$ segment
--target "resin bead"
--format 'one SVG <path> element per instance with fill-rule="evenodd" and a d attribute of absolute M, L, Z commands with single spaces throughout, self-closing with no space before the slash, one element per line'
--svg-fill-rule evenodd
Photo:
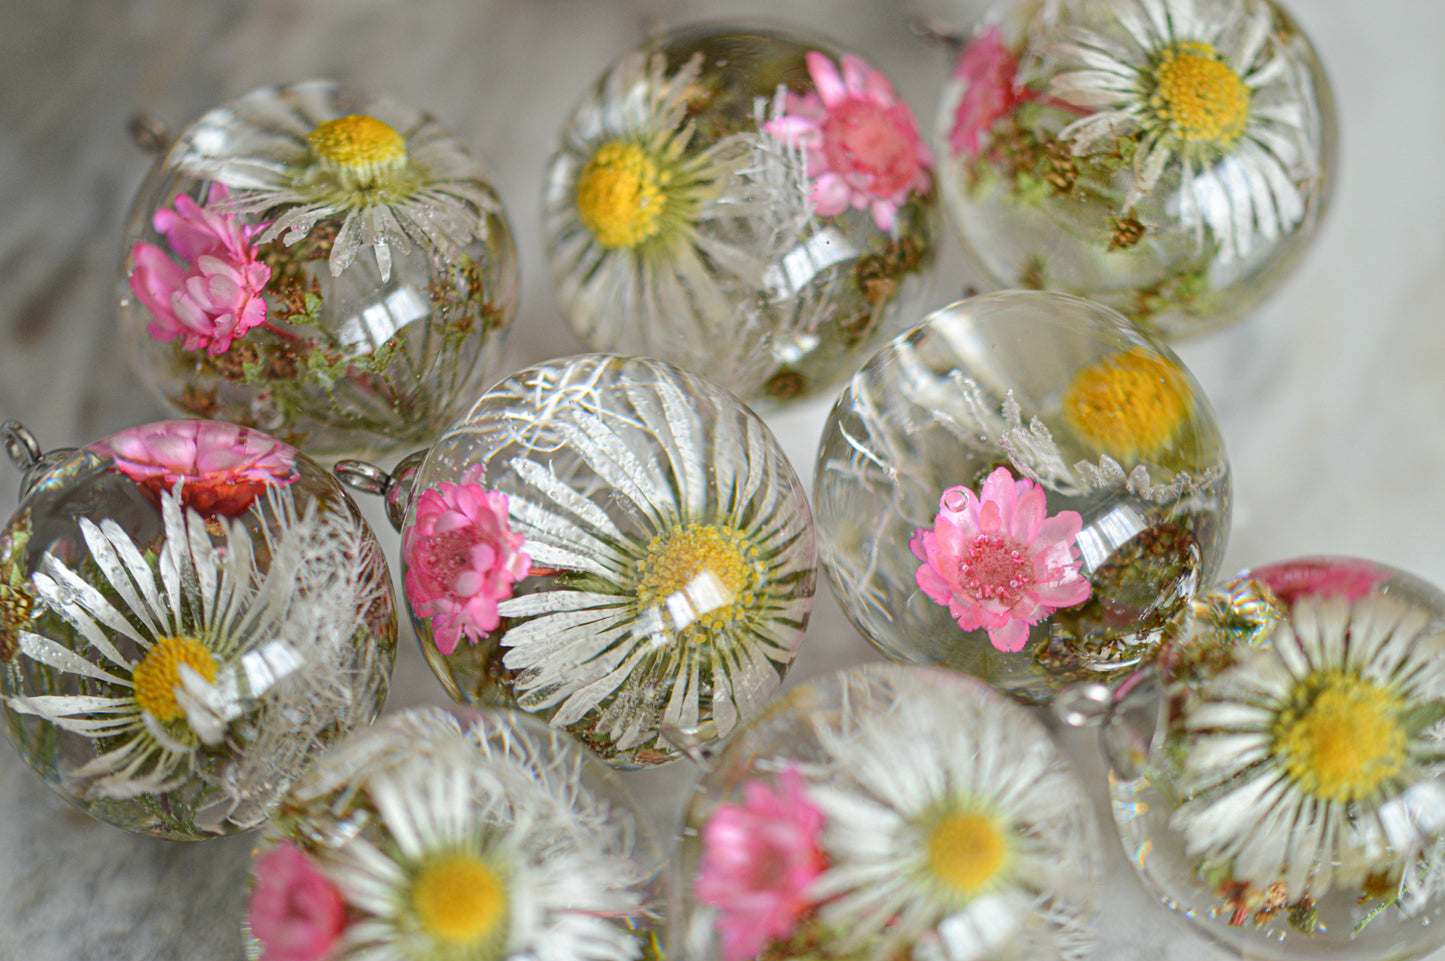
<path fill-rule="evenodd" d="M 903 298 L 912 298 L 935 247 L 933 162 L 910 111 L 883 76 L 861 58 L 822 42 L 781 32 L 713 26 L 688 28 L 652 39 L 616 62 L 578 102 L 547 169 L 543 222 L 560 305 L 577 335 L 590 349 L 655 356 L 703 374 L 753 404 L 778 404 L 827 389 L 853 369 L 894 326 Z"/>
<path fill-rule="evenodd" d="M 1081 961 L 1094 955 L 1092 917 L 1100 891 L 1099 841 L 1091 805 L 1044 730 L 1030 714 L 971 677 L 939 669 L 876 664 L 805 682 L 734 736 L 705 773 L 687 809 L 669 935 L 669 955 L 689 961 L 748 961 L 760 959 L 980 958 Z"/>
<path fill-rule="evenodd" d="M 1143 761 L 1110 777 L 1114 814 L 1128 857 L 1163 901 L 1232 951 L 1253 958 L 1358 960 L 1423 957 L 1445 942 L 1445 754 L 1440 747 L 1440 722 L 1445 716 L 1445 593 L 1414 577 L 1374 562 L 1342 557 L 1312 557 L 1248 570 L 1202 598 L 1188 633 L 1165 647 L 1159 658 L 1154 732 L 1132 739 L 1149 747 Z"/>
<path fill-rule="evenodd" d="M 995 9 L 965 48 L 945 92 L 939 123 L 941 189 L 954 224 L 986 272 L 1001 286 L 1049 288 L 1072 292 L 1112 306 L 1157 333 L 1182 338 L 1240 318 L 1274 288 L 1312 241 L 1333 185 L 1336 124 L 1330 87 L 1311 46 L 1289 15 L 1271 0 L 1010 0 Z"/>
<path fill-rule="evenodd" d="M 891 658 L 963 669 L 1027 700 L 1044 701 L 1069 681 L 1109 681 L 1133 670 L 1173 628 L 1191 595 L 1217 572 L 1229 526 L 1230 484 L 1225 452 L 1208 400 L 1171 351 L 1114 312 L 1066 294 L 1025 291 L 982 296 L 944 308 L 884 347 L 848 382 L 825 425 L 815 470 L 814 497 L 822 564 L 848 616 L 864 635 Z"/>
<path fill-rule="evenodd" d="M 19 442 L 11 444 L 28 476 L 18 509 L 0 534 L 0 682 L 8 730 L 21 756 L 63 797 L 91 815 L 131 831 L 171 839 L 192 840 L 236 833 L 259 825 L 290 782 L 306 770 L 320 750 L 373 719 L 384 702 L 395 652 L 397 622 L 390 576 L 380 546 L 341 486 L 318 464 L 259 431 L 210 421 L 164 421 L 122 431 L 78 450 L 41 455 Z"/>
<path fill-rule="evenodd" d="M 125 237 L 119 312 L 132 362 L 141 379 L 175 411 L 259 428 L 320 458 L 404 450 L 426 443 L 465 409 L 498 372 L 505 332 L 516 307 L 517 272 L 510 230 L 493 187 L 458 142 L 431 117 L 405 106 L 328 82 L 263 89 L 209 112 L 185 130 L 152 171 L 134 201 Z"/>
<path fill-rule="evenodd" d="M 587 355 L 527 368 L 499 383 L 433 445 L 413 476 L 402 532 L 403 584 L 424 653 L 453 699 L 514 705 L 571 732 L 609 761 L 624 766 L 654 764 L 676 757 L 675 737 L 702 743 L 727 735 L 740 718 L 756 713 L 777 689 L 797 653 L 813 601 L 816 554 L 806 493 L 765 424 L 723 390 L 676 367 L 652 360 Z"/>
<path fill-rule="evenodd" d="M 393 714 L 327 755 L 317 769 L 288 793 L 254 860 L 247 926 L 250 958 L 322 959 L 333 961 L 428 961 L 555 959 L 606 961 L 651 956 L 664 855 L 632 797 L 612 773 L 565 734 L 513 712 L 427 708 Z"/>

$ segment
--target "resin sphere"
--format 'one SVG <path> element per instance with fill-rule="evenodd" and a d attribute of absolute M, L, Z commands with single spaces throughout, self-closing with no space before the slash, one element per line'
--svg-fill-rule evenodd
<path fill-rule="evenodd" d="M 1093 955 L 1094 937 L 1090 921 L 1099 896 L 1099 843 L 1091 805 L 1041 725 L 1025 710 L 968 676 L 933 668 L 873 664 L 804 683 L 732 738 L 704 775 L 689 806 L 675 880 L 669 955 L 689 961 L 748 961 L 759 958 L 972 958 L 1080 961 Z"/>
<path fill-rule="evenodd" d="M 941 186 L 951 218 L 983 268 L 1000 286 L 1049 288 L 1072 292 L 1112 306 L 1157 333 L 1183 337 L 1238 319 L 1273 289 L 1312 241 L 1330 193 L 1335 165 L 1335 118 L 1330 88 L 1313 49 L 1289 15 L 1269 0 L 1010 0 L 995 9 L 964 50 L 946 89 L 939 124 Z"/>
<path fill-rule="evenodd" d="M 381 961 L 416 959 L 558 959 L 602 961 L 641 957 L 652 941 L 665 856 L 636 802 L 614 774 L 567 735 L 516 712 L 425 707 L 390 715 L 333 751 L 287 794 L 254 860 L 247 929 L 252 939 L 248 956 Z"/>
<path fill-rule="evenodd" d="M 411 108 L 327 82 L 262 89 L 207 113 L 183 132 L 139 190 L 125 234 L 120 316 L 134 368 L 161 399 L 179 412 L 256 427 L 319 457 L 409 450 L 427 442 L 465 409 L 497 373 L 507 327 L 516 307 L 517 270 L 510 230 L 494 190 L 460 144 L 432 118 Z"/>
<path fill-rule="evenodd" d="M 1110 777 L 1114 815 L 1128 856 L 1158 895 L 1217 941 L 1250 958 L 1357 961 L 1422 957 L 1445 943 L 1445 758 L 1439 724 L 1445 716 L 1445 593 L 1414 577 L 1373 561 L 1315 556 L 1246 571 L 1205 597 L 1188 633 L 1165 647 L 1159 659 L 1155 726 L 1143 764 Z"/>
<path fill-rule="evenodd" d="M 433 445 L 413 478 L 403 531 L 402 556 L 405 590 L 425 655 L 453 699 L 515 705 L 573 733 L 605 759 L 623 766 L 653 764 L 676 757 L 676 737 L 700 743 L 727 735 L 740 718 L 754 714 L 774 694 L 797 652 L 811 608 L 815 581 L 815 550 L 806 493 L 765 424 L 725 391 L 676 367 L 653 360 L 587 355 L 523 369 L 491 389 Z"/>
<path fill-rule="evenodd" d="M 814 500 L 822 561 L 836 594 L 857 628 L 889 657 L 962 669 L 1027 700 L 1047 700 L 1060 685 L 1073 680 L 1108 681 L 1134 669 L 1173 627 L 1191 595 L 1217 572 L 1227 535 L 1230 503 L 1229 469 L 1212 411 L 1199 386 L 1168 349 L 1114 312 L 1065 294 L 1007 291 L 953 304 L 887 345 L 848 382 L 824 427 L 815 472 Z"/>
<path fill-rule="evenodd" d="M 824 390 L 849 373 L 895 325 L 902 297 L 913 297 L 918 276 L 932 259 L 935 221 L 932 160 L 910 111 L 882 75 L 860 58 L 813 39 L 774 31 L 713 26 L 657 36 L 618 60 L 581 99 L 568 120 L 547 171 L 543 216 L 550 263 L 563 313 L 589 349 L 655 356 L 703 374 L 753 404 L 776 404 Z"/>
<path fill-rule="evenodd" d="M 397 622 L 391 580 L 380 546 L 348 497 L 329 473 L 299 452 L 257 431 L 210 421 L 166 421 L 126 430 L 75 451 L 60 453 L 32 473 L 18 509 L 0 535 L 0 655 L 7 729 L 20 754 L 62 797 L 99 819 L 138 833 L 185 840 L 233 834 L 259 825 L 288 784 L 310 766 L 319 750 L 372 720 L 384 702 L 395 652 Z"/>

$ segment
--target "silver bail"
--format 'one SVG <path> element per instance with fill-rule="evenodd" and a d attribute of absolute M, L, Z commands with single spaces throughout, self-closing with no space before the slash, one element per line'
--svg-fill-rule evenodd
<path fill-rule="evenodd" d="M 412 453 L 399 462 L 393 472 L 389 473 L 365 461 L 349 459 L 338 461 L 332 470 L 340 482 L 356 491 L 383 496 L 388 520 L 397 531 L 401 531 L 413 494 L 413 482 L 416 473 L 427 454 L 428 450 L 421 450 Z"/>
<path fill-rule="evenodd" d="M 41 477 L 62 460 L 74 452 L 71 447 L 44 453 L 34 434 L 22 424 L 14 420 L 7 420 L 0 427 L 0 435 L 3 439 L 7 455 L 22 473 L 19 495 L 22 500 L 27 496 Z"/>

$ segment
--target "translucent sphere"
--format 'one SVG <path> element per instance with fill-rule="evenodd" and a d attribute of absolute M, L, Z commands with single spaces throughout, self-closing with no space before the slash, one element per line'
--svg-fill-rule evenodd
<path fill-rule="evenodd" d="M 164 421 L 126 430 L 75 451 L 58 453 L 33 474 L 17 510 L 0 534 L 0 684 L 8 730 L 21 756 L 65 799 L 103 821 L 143 834 L 183 841 L 232 834 L 258 826 L 287 785 L 311 764 L 319 750 L 374 719 L 387 693 L 397 631 L 394 595 L 384 556 L 369 527 L 331 474 L 290 447 L 250 429 L 208 421 Z"/>
<path fill-rule="evenodd" d="M 390 715 L 332 752 L 287 795 L 253 863 L 247 929 L 252 938 L 248 958 L 325 958 L 331 961 L 406 959 L 559 959 L 601 961 L 643 957 L 652 940 L 664 855 L 635 802 L 613 773 L 566 735 L 515 712 L 444 709 L 429 706 Z"/>
<path fill-rule="evenodd" d="M 1245 572 L 1204 597 L 1188 634 L 1167 646 L 1159 658 L 1155 724 L 1142 765 L 1110 777 L 1115 820 L 1129 858 L 1163 900 L 1231 950 L 1260 959 L 1407 959 L 1426 955 L 1445 942 L 1445 761 L 1440 746 L 1441 719 L 1445 717 L 1445 592 L 1382 564 L 1342 557 L 1315 557 L 1275 564 Z"/>
<path fill-rule="evenodd" d="M 125 235 L 120 317 L 131 359 L 142 381 L 177 412 L 256 427 L 321 458 L 409 450 L 427 442 L 464 410 L 498 373 L 504 337 L 516 305 L 517 271 L 510 229 L 494 190 L 460 144 L 432 118 L 409 107 L 327 82 L 262 89 L 209 112 L 187 128 L 153 169 L 135 198 Z"/>
<path fill-rule="evenodd" d="M 722 389 L 677 368 L 655 360 L 586 355 L 527 368 L 499 383 L 433 445 L 413 479 L 401 544 L 405 589 L 424 654 L 453 699 L 515 705 L 573 733 L 605 759 L 622 766 L 655 764 L 677 756 L 676 736 L 702 743 L 727 735 L 740 718 L 755 714 L 775 692 L 795 657 L 810 613 L 815 583 L 815 548 L 806 493 L 766 425 Z"/>
<path fill-rule="evenodd" d="M 874 664 L 804 683 L 732 738 L 704 775 L 687 810 L 671 920 L 669 955 L 688 961 L 746 961 L 757 958 L 984 958 L 1014 961 L 1080 960 L 1094 956 L 1091 920 L 1099 893 L 1099 843 L 1091 805 L 1044 730 L 1030 714 L 975 679 L 940 669 Z"/>
<path fill-rule="evenodd" d="M 816 39 L 768 30 L 698 26 L 653 38 L 617 61 L 577 103 L 548 166 L 543 223 L 561 310 L 589 349 L 655 356 L 704 374 L 754 405 L 780 403 L 825 390 L 851 371 L 896 325 L 901 299 L 913 296 L 934 248 L 934 182 L 931 158 L 910 111 L 884 77 L 862 59 Z"/>
<path fill-rule="evenodd" d="M 891 341 L 849 381 L 826 422 L 815 467 L 814 496 L 822 563 L 838 598 L 856 627 L 891 658 L 963 669 L 1027 700 L 1043 701 L 1070 680 L 1109 681 L 1130 672 L 1172 630 L 1191 595 L 1218 569 L 1228 530 L 1231 484 L 1222 441 L 1206 397 L 1173 353 L 1113 311 L 1067 295 L 1047 292 L 1003 292 L 953 304 L 931 315 L 916 329 Z"/>
<path fill-rule="evenodd" d="M 942 190 L 952 220 L 986 272 L 1001 286 L 1059 289 L 1096 300 L 1169 337 L 1191 335 L 1240 318 L 1273 289 L 1306 249 L 1316 232 L 1334 180 L 1336 130 L 1331 91 L 1315 52 L 1290 16 L 1271 0 L 1009 0 L 994 9 L 967 45 L 945 90 L 938 131 Z"/>

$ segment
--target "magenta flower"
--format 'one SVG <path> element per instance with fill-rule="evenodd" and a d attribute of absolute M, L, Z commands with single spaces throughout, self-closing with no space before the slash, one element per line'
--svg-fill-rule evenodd
<path fill-rule="evenodd" d="M 157 501 L 162 491 L 170 491 L 181 482 L 181 501 L 204 515 L 234 516 L 245 510 L 267 487 L 288 485 L 297 478 L 294 449 L 262 433 L 219 421 L 160 421 L 121 431 L 89 446 L 91 453 L 113 459 L 113 467 L 138 483 Z"/>
<path fill-rule="evenodd" d="M 166 240 L 171 252 L 142 241 L 131 250 L 135 268 L 130 277 L 130 289 L 153 316 L 146 330 L 156 340 L 169 343 L 180 337 L 184 350 L 204 349 L 213 356 L 228 351 L 232 340 L 266 320 L 267 306 L 261 294 L 271 275 L 270 267 L 260 262 L 250 239 L 266 225 L 242 226 L 237 218 L 223 208 L 228 193 L 223 184 L 212 184 L 205 208 L 183 193 L 175 198 L 173 210 L 161 208 L 153 216 L 154 227 Z"/>
<path fill-rule="evenodd" d="M 964 93 L 957 107 L 949 139 L 950 148 L 954 154 L 964 153 L 975 159 L 980 153 L 979 136 L 990 129 L 1001 118 L 1032 97 L 1031 91 L 1016 82 L 1018 60 L 1014 52 L 1003 43 L 999 26 L 990 27 L 973 40 L 964 51 L 952 76 L 965 82 Z"/>
<path fill-rule="evenodd" d="M 464 633 L 472 645 L 499 625 L 498 603 L 512 596 L 513 585 L 530 571 L 530 557 L 519 550 L 524 539 L 508 527 L 508 499 L 504 493 L 487 491 L 478 485 L 442 483 L 420 493 L 413 523 L 403 538 L 403 555 L 407 568 L 404 585 L 409 602 L 418 617 L 429 617 L 438 651 L 451 655 Z"/>
<path fill-rule="evenodd" d="M 898 207 L 907 202 L 910 193 L 929 190 L 932 160 L 919 135 L 917 125 L 907 105 L 897 99 L 887 79 L 856 56 L 844 55 L 841 75 L 830 59 L 817 51 L 810 51 L 805 59 L 816 90 L 803 96 L 788 94 L 785 114 L 765 124 L 766 131 L 786 141 L 797 143 L 805 152 L 808 176 L 814 181 L 809 198 L 819 216 L 835 216 L 850 207 L 870 210 L 878 229 L 891 232 Z"/>
<path fill-rule="evenodd" d="M 694 888 L 698 900 L 719 909 L 716 927 L 720 937 L 722 961 L 745 961 L 758 955 L 770 942 L 791 935 L 799 918 L 812 908 L 805 891 L 826 865 L 819 843 L 824 817 L 804 794 L 802 776 L 791 766 L 779 775 L 777 792 L 761 781 L 750 781 L 743 787 L 744 803 L 720 806 L 703 827 L 700 865 Z"/>
<path fill-rule="evenodd" d="M 1315 557 L 1278 563 L 1254 569 L 1249 576 L 1264 584 L 1286 605 L 1292 606 L 1302 597 L 1341 597 L 1351 602 L 1359 600 L 1373 591 L 1377 585 L 1391 576 L 1389 571 L 1367 561 L 1344 557 Z"/>
<path fill-rule="evenodd" d="M 307 856 L 294 845 L 281 843 L 259 859 L 254 866 L 255 885 L 251 893 L 249 917 L 252 935 L 265 946 L 261 961 L 319 961 L 328 954 L 346 924 L 345 904 L 336 886 L 318 871 Z"/>
<path fill-rule="evenodd" d="M 993 647 L 1006 652 L 1020 651 L 1028 640 L 1029 627 L 1056 610 L 1084 602 L 1091 594 L 1091 584 L 1080 574 L 1081 560 L 1073 545 L 1083 525 L 1079 513 L 1069 510 L 1047 518 L 1044 489 L 1029 479 L 1014 479 L 1008 468 L 999 467 L 986 478 L 979 497 L 963 486 L 944 491 L 932 530 L 919 528 L 908 546 L 922 563 L 915 574 L 918 587 L 933 601 L 946 605 L 963 630 L 986 629 Z"/>

